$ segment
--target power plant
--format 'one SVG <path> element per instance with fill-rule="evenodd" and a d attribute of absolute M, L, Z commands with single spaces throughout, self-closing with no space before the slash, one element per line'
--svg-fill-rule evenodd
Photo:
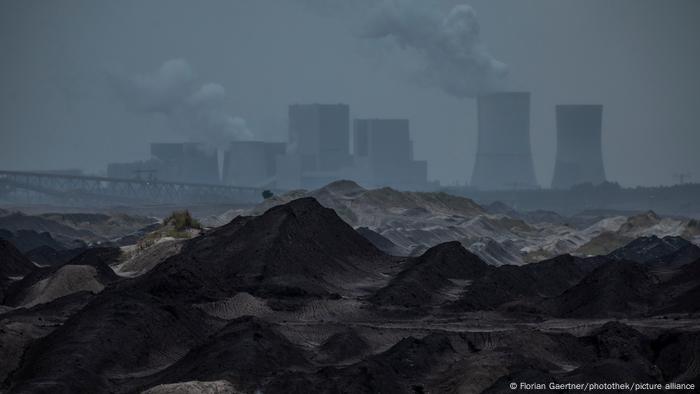
<path fill-rule="evenodd" d="M 229 147 L 224 153 L 222 180 L 224 184 L 229 185 L 251 186 L 258 187 L 270 187 L 275 184 L 276 168 L 276 158 L 280 155 L 284 154 L 286 148 L 284 143 L 265 142 L 257 141 L 235 141 L 230 143 Z"/>
<path fill-rule="evenodd" d="M 476 159 L 471 180 L 471 186 L 481 190 L 497 190 L 533 188 L 537 187 L 533 166 L 530 142 L 530 92 L 498 92 L 477 96 L 478 132 L 478 141 Z"/>
<path fill-rule="evenodd" d="M 295 148 L 294 150 L 301 156 L 303 170 L 312 171 L 336 171 L 350 163 L 349 139 L 350 121 L 349 106 L 345 104 L 297 104 L 289 106 L 289 129 L 290 141 Z"/>
<path fill-rule="evenodd" d="M 567 189 L 575 185 L 584 183 L 599 184 L 606 180 L 602 156 L 601 132 L 602 128 L 602 105 L 556 105 L 557 151 L 554 174 L 551 186 L 555 189 Z"/>
<path fill-rule="evenodd" d="M 199 143 L 151 143 L 151 155 L 162 163 L 158 175 L 158 179 L 193 183 L 216 184 L 220 182 L 219 169 L 216 150 L 208 148 Z"/>
<path fill-rule="evenodd" d="M 287 153 L 277 157 L 277 187 L 285 189 L 310 188 L 321 187 L 330 182 L 341 179 L 352 179 L 365 185 L 374 187 L 389 186 L 401 189 L 424 190 L 428 188 L 426 161 L 413 161 L 413 145 L 410 139 L 409 119 L 355 119 L 353 123 L 353 133 L 352 137 L 354 152 L 350 153 L 350 136 L 349 132 L 350 118 L 349 106 L 344 104 L 294 104 L 289 107 L 289 134 L 290 144 Z"/>
<path fill-rule="evenodd" d="M 216 184 L 220 183 L 217 155 L 215 150 L 207 148 L 199 143 L 152 143 L 150 146 L 151 158 L 147 160 L 128 163 L 109 163 L 107 170 L 108 177 L 121 179 L 140 178 L 145 174 L 148 179 L 156 179 L 164 181 L 205 184 Z"/>
<path fill-rule="evenodd" d="M 382 185 L 402 189 L 419 189 L 425 184 L 427 177 L 427 161 L 417 161 L 413 159 L 413 143 L 410 139 L 410 128 L 408 119 L 355 119 L 354 124 L 354 153 L 356 160 L 367 160 L 366 165 L 370 170 L 368 174 L 369 178 L 366 183 L 374 185 Z"/>
<path fill-rule="evenodd" d="M 288 121 L 289 142 L 232 141 L 225 147 L 210 147 L 196 143 L 151 143 L 151 159 L 127 163 L 109 163 L 107 173 L 108 177 L 118 179 L 143 179 L 164 181 L 290 190 L 302 188 L 313 189 L 341 179 L 351 179 L 371 187 L 391 186 L 399 189 L 424 190 L 429 188 L 427 177 L 427 162 L 414 160 L 408 119 L 359 119 L 355 121 L 353 139 L 350 134 L 350 107 L 345 104 L 294 104 L 289 106 Z M 223 165 L 219 172 L 218 150 L 223 148 Z M 355 147 L 355 153 L 350 151 L 351 139 Z"/>
<path fill-rule="evenodd" d="M 108 166 L 108 177 L 121 179 L 140 178 L 178 182 L 211 184 L 291 190 L 301 188 L 312 189 L 340 179 L 351 179 L 369 187 L 387 186 L 405 190 L 427 190 L 435 187 L 427 181 L 427 161 L 414 160 L 409 119 L 354 119 L 351 124 L 350 107 L 345 104 L 292 104 L 288 112 L 288 142 L 232 141 L 221 151 L 223 164 L 220 172 L 216 149 L 195 143 L 151 143 L 151 159 L 129 163 L 113 163 Z M 476 157 L 470 185 L 474 189 L 484 191 L 514 190 L 539 188 L 534 171 L 530 139 L 530 92 L 497 92 L 477 96 L 478 138 Z M 551 186 L 555 189 L 567 189 L 582 183 L 600 184 L 606 180 L 601 147 L 602 105 L 556 105 L 557 149 L 555 169 Z"/>

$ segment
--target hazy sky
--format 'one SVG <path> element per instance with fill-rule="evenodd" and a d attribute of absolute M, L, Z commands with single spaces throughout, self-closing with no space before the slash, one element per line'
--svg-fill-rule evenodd
<path fill-rule="evenodd" d="M 198 82 L 219 84 L 227 90 L 219 110 L 245 121 L 254 138 L 271 141 L 287 139 L 287 104 L 312 102 L 349 103 L 352 117 L 409 117 L 416 158 L 429 160 L 429 178 L 448 183 L 469 180 L 474 161 L 476 138 L 475 100 L 454 97 L 417 75 L 418 57 L 387 42 L 362 38 L 357 34 L 362 24 L 363 2 L 308 0 L 250 0 L 210 1 L 156 0 L 128 1 L 60 0 L 5 0 L 0 3 L 0 169 L 83 168 L 92 172 L 103 170 L 108 162 L 147 159 L 149 142 L 183 140 L 165 117 L 133 110 L 115 88 L 115 77 L 153 73 L 168 59 L 182 59 L 190 65 Z M 509 66 L 505 88 L 532 91 L 531 139 L 538 183 L 550 185 L 555 153 L 554 105 L 558 103 L 600 103 L 604 105 L 603 151 L 608 178 L 624 185 L 651 185 L 674 183 L 673 173 L 692 173 L 695 181 L 700 181 L 700 2 L 693 0 L 576 0 L 468 0 L 479 16 L 482 41 L 494 57 Z M 439 6 L 448 8 L 457 1 L 445 0 Z"/>

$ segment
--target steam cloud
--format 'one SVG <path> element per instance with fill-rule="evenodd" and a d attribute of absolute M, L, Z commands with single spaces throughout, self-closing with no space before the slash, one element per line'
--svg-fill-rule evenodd
<path fill-rule="evenodd" d="M 202 142 L 211 147 L 219 147 L 233 140 L 244 140 L 253 138 L 244 119 L 230 115 L 225 109 L 226 90 L 222 85 L 214 83 L 201 84 L 188 62 L 182 59 L 173 59 L 165 62 L 155 73 L 130 76 L 120 78 L 120 88 L 127 103 L 132 109 L 146 113 L 161 114 L 167 117 L 175 131 L 190 138 L 193 142 Z"/>
<path fill-rule="evenodd" d="M 427 78 L 449 94 L 458 97 L 472 97 L 480 93 L 492 90 L 503 80 L 507 73 L 507 66 L 492 57 L 480 41 L 480 29 L 477 17 L 473 9 L 467 4 L 457 4 L 448 12 L 442 12 L 438 4 L 431 0 L 382 0 L 370 13 L 363 27 L 362 36 L 372 39 L 391 39 L 402 49 L 415 51 L 423 61 L 424 71 Z"/>

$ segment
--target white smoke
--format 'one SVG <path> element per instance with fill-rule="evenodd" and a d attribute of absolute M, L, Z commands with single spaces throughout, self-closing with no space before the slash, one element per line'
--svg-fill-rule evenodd
<path fill-rule="evenodd" d="M 361 35 L 366 38 L 391 40 L 402 49 L 410 50 L 418 54 L 423 62 L 422 67 L 425 77 L 449 94 L 459 97 L 472 97 L 480 93 L 494 90 L 503 80 L 507 73 L 507 66 L 492 57 L 480 40 L 480 28 L 476 13 L 469 5 L 462 3 L 456 5 L 446 12 L 433 0 L 381 0 L 371 11 L 363 26 Z"/>
<path fill-rule="evenodd" d="M 162 114 L 168 119 L 173 130 L 189 138 L 194 142 L 202 142 L 211 147 L 221 147 L 233 140 L 247 140 L 253 138 L 244 119 L 230 115 L 225 109 L 226 91 L 222 85 L 214 83 L 201 84 L 188 62 L 182 59 L 167 60 L 155 73 L 119 77 L 119 88 L 128 106 L 135 110 L 147 113 Z"/>

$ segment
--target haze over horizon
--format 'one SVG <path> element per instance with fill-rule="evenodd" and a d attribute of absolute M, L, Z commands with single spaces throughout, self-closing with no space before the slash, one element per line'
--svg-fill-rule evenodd
<path fill-rule="evenodd" d="M 202 128 L 219 141 L 226 132 L 238 136 L 250 132 L 254 139 L 283 142 L 287 137 L 287 105 L 295 103 L 321 102 L 350 104 L 352 118 L 410 118 L 416 159 L 428 160 L 429 178 L 447 184 L 469 180 L 475 160 L 477 134 L 475 100 L 470 97 L 472 80 L 459 85 L 463 90 L 452 92 L 444 82 L 430 77 L 449 75 L 453 62 L 437 63 L 432 49 L 422 47 L 421 41 L 400 40 L 404 47 L 382 37 L 382 31 L 366 34 L 366 3 L 352 8 L 337 1 L 240 0 L 235 2 L 141 1 L 108 2 L 102 1 L 44 2 L 29 0 L 0 2 L 0 87 L 0 169 L 29 170 L 80 168 L 90 172 L 103 171 L 108 163 L 147 159 L 149 142 L 199 139 L 193 128 Z M 603 104 L 603 158 L 608 179 L 626 186 L 675 184 L 674 173 L 691 173 L 690 181 L 700 181 L 700 132 L 700 79 L 696 75 L 700 65 L 700 4 L 691 0 L 663 3 L 651 1 L 566 1 L 542 0 L 526 2 L 475 0 L 466 2 L 476 11 L 485 57 L 499 63 L 483 71 L 489 76 L 503 64 L 509 69 L 498 89 L 532 91 L 531 142 L 538 184 L 549 186 L 556 152 L 555 104 Z M 136 103 L 118 87 L 125 80 L 135 82 L 152 100 Z M 436 2 L 443 13 L 459 1 L 446 0 Z M 157 71 L 174 58 L 182 60 L 162 75 Z M 174 123 L 189 125 L 185 131 L 174 130 Z M 181 97 L 175 103 L 162 97 Z"/>

